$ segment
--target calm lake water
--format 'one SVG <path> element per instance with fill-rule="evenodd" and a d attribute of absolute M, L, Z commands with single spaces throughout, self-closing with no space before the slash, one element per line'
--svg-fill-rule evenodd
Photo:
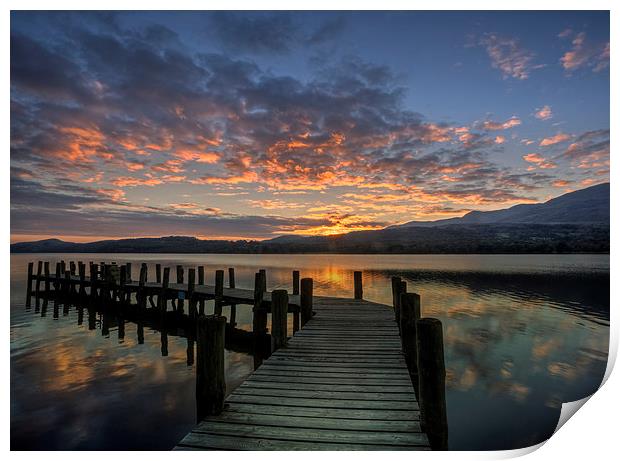
<path fill-rule="evenodd" d="M 213 283 L 215 269 L 235 267 L 237 287 L 252 287 L 256 270 L 266 268 L 268 288 L 291 288 L 291 271 L 299 268 L 302 277 L 313 277 L 315 294 L 353 296 L 353 270 L 364 270 L 364 298 L 391 305 L 391 276 L 398 275 L 408 282 L 408 290 L 421 294 L 423 316 L 435 316 L 443 321 L 447 378 L 447 401 L 450 449 L 509 449 L 532 445 L 546 439 L 556 427 L 562 402 L 577 400 L 597 390 L 606 368 L 609 334 L 609 255 L 172 255 L 34 254 L 11 256 L 11 449 L 171 449 L 195 424 L 195 369 L 187 364 L 187 340 L 169 335 L 168 356 L 162 357 L 159 331 L 144 331 L 144 344 L 138 344 L 136 324 L 126 323 L 124 339 L 119 339 L 117 328 L 102 328 L 99 318 L 91 330 L 86 320 L 79 326 L 76 308 L 61 309 L 56 319 L 49 308 L 44 317 L 33 307 L 24 307 L 28 261 L 49 260 L 54 268 L 56 260 L 133 262 L 133 278 L 137 278 L 140 262 L 206 267 L 207 283 Z M 231 391 L 253 371 L 253 357 L 246 353 L 226 351 L 227 390 Z M 237 307 L 237 327 L 251 331 L 251 307 Z"/>

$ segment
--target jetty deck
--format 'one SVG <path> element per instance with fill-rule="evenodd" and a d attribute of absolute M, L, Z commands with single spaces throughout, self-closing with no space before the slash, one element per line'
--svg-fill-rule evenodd
<path fill-rule="evenodd" d="M 314 296 L 315 317 L 289 340 L 287 346 L 276 351 L 241 385 L 226 398 L 224 411 L 219 416 L 208 416 L 178 444 L 177 449 L 314 450 L 429 450 L 428 438 L 421 430 L 419 408 L 401 347 L 399 334 L 392 309 L 387 306 L 362 300 Z"/>
<path fill-rule="evenodd" d="M 419 294 L 407 293 L 406 283 L 398 277 L 392 277 L 393 307 L 363 300 L 362 271 L 354 272 L 354 298 L 315 296 L 312 278 L 300 279 L 300 271 L 293 271 L 291 294 L 285 289 L 267 290 L 265 269 L 255 273 L 254 290 L 235 287 L 234 268 L 228 268 L 229 286 L 224 288 L 224 270 L 215 270 L 215 285 L 206 285 L 204 267 L 190 268 L 184 281 L 185 267 L 176 265 L 176 283 L 170 281 L 170 268 L 155 264 L 156 281 L 148 281 L 148 265 L 142 262 L 138 281 L 132 279 L 131 264 L 89 263 L 90 276 L 86 276 L 86 264 L 57 262 L 54 274 L 48 262 L 38 261 L 36 275 L 32 261 L 28 266 L 27 307 L 33 293 L 36 299 L 51 297 L 62 302 L 83 301 L 115 309 L 120 318 L 132 315 L 143 320 L 153 313 L 162 332 L 162 355 L 167 348 L 167 333 L 171 320 L 180 321 L 188 340 L 188 364 L 193 362 L 194 341 L 197 347 L 196 376 L 197 426 L 178 443 L 176 450 L 414 450 L 447 449 L 447 425 L 445 401 L 445 372 L 441 321 L 431 318 L 421 318 Z M 252 306 L 253 318 L 251 335 L 256 369 L 241 385 L 226 396 L 224 356 L 225 340 L 234 330 L 235 309 L 239 304 Z M 206 315 L 205 300 L 214 300 L 213 315 Z M 231 305 L 230 320 L 222 315 L 223 305 Z M 293 331 L 287 331 L 289 313 L 293 314 Z"/>

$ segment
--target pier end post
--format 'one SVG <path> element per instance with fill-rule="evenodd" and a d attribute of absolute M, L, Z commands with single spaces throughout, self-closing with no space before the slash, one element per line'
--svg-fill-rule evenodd
<path fill-rule="evenodd" d="M 214 314 L 220 316 L 222 313 L 223 294 L 224 278 L 224 270 L 216 270 L 215 277 L 215 289 L 214 296 L 215 294 L 214 309 Z"/>
<path fill-rule="evenodd" d="M 431 448 L 435 450 L 448 450 L 448 429 L 446 407 L 445 384 L 445 369 L 443 339 L 442 324 L 440 320 L 433 318 L 421 318 L 417 323 L 417 338 L 418 360 L 421 418 L 422 428 L 428 435 Z"/>
<path fill-rule="evenodd" d="M 198 318 L 197 327 L 197 352 L 196 385 L 197 418 L 199 422 L 207 416 L 221 414 L 224 407 L 224 400 L 226 391 L 224 363 L 224 350 L 226 317 L 215 316 L 202 316 Z"/>
<path fill-rule="evenodd" d="M 363 299 L 362 271 L 354 271 L 354 299 L 358 299 L 359 300 Z"/>
<path fill-rule="evenodd" d="M 300 271 L 296 270 L 295 269 L 292 273 L 293 289 L 292 294 L 295 295 L 299 295 L 300 291 Z"/>
<path fill-rule="evenodd" d="M 271 332 L 272 344 L 272 352 L 275 352 L 276 350 L 286 346 L 287 340 L 287 325 L 288 303 L 289 299 L 287 290 L 274 290 L 271 294 L 271 302 L 272 324 Z"/>
<path fill-rule="evenodd" d="M 420 295 L 413 293 L 402 293 L 400 300 L 400 324 L 402 351 L 403 351 L 407 365 L 417 391 L 418 360 L 417 357 L 417 322 L 420 318 Z"/>
<path fill-rule="evenodd" d="M 301 328 L 312 318 L 313 298 L 313 278 L 305 278 L 301 280 L 301 292 L 300 296 L 301 314 Z"/>

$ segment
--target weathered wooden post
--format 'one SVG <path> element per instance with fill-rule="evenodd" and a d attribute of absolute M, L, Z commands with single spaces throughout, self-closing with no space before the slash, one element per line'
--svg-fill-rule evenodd
<path fill-rule="evenodd" d="M 38 299 L 40 295 L 40 290 L 41 280 L 42 274 L 43 262 L 39 260 L 37 264 L 37 272 L 35 286 L 35 297 Z"/>
<path fill-rule="evenodd" d="M 44 261 L 44 274 L 45 278 L 44 287 L 46 293 L 46 297 L 49 297 L 50 283 L 49 278 L 50 280 L 50 265 L 48 261 Z"/>
<path fill-rule="evenodd" d="M 440 320 L 433 318 L 421 318 L 417 323 L 417 338 L 418 360 L 421 417 L 422 429 L 427 433 L 432 450 L 448 450 L 448 431 L 445 394 L 445 370 L 442 325 Z"/>
<path fill-rule="evenodd" d="M 262 279 L 262 289 L 263 293 L 267 291 L 266 272 L 266 270 L 265 269 L 261 269 L 260 268 L 259 273 L 261 273 Z"/>
<path fill-rule="evenodd" d="M 354 271 L 354 299 L 359 299 L 359 300 L 363 299 L 362 273 L 361 271 Z"/>
<path fill-rule="evenodd" d="M 214 312 L 216 316 L 221 316 L 222 312 L 223 294 L 224 276 L 224 270 L 216 270 L 215 277 L 215 289 L 214 296 L 215 294 L 214 307 Z"/>
<path fill-rule="evenodd" d="M 313 300 L 313 278 L 303 278 L 301 281 L 300 308 L 301 308 L 301 327 L 303 328 L 306 323 L 312 318 Z"/>
<path fill-rule="evenodd" d="M 286 290 L 274 290 L 271 294 L 271 309 L 272 319 L 271 338 L 272 352 L 286 346 L 287 342 L 287 325 L 288 303 L 288 294 Z"/>
<path fill-rule="evenodd" d="M 196 299 L 194 291 L 195 289 L 195 279 L 196 273 L 194 268 L 188 268 L 188 288 L 187 293 L 188 303 L 189 317 L 194 320 L 197 316 L 196 305 Z M 192 346 L 192 355 L 193 353 L 193 344 Z"/>
<path fill-rule="evenodd" d="M 226 389 L 224 363 L 224 351 L 226 318 L 221 316 L 199 316 L 197 324 L 197 352 L 196 385 L 197 418 L 200 423 L 206 416 L 219 415 L 223 411 Z"/>
<path fill-rule="evenodd" d="M 71 276 L 76 275 L 76 265 L 74 261 L 70 261 L 70 272 Z"/>
<path fill-rule="evenodd" d="M 81 262 L 80 261 L 78 265 L 79 281 L 79 286 L 80 284 L 79 293 L 80 297 L 82 297 L 86 294 L 85 287 L 85 276 L 86 278 L 85 271 L 85 264 Z"/>
<path fill-rule="evenodd" d="M 89 266 L 90 272 L 90 295 L 92 296 L 96 296 L 97 294 L 97 267 L 95 263 L 90 262 Z"/>
<path fill-rule="evenodd" d="M 61 267 L 61 263 L 57 261 L 56 266 L 55 277 L 54 284 L 54 288 L 57 292 L 60 288 L 60 281 Z"/>
<path fill-rule="evenodd" d="M 262 304 L 264 296 L 263 283 L 264 274 L 259 271 L 259 272 L 255 274 L 254 297 L 253 318 L 253 330 L 255 338 L 259 335 L 263 335 L 266 331 L 267 317 L 266 311 L 262 308 Z"/>
<path fill-rule="evenodd" d="M 176 268 L 177 284 L 181 284 L 181 286 L 184 282 L 184 269 L 182 265 L 177 265 Z M 183 313 L 184 309 L 184 301 L 182 297 L 183 295 L 181 290 L 180 295 L 180 296 L 177 300 L 177 311 L 181 314 Z"/>
<path fill-rule="evenodd" d="M 396 276 L 392 276 L 391 279 L 392 294 L 393 300 L 393 305 L 395 320 L 398 324 L 400 317 L 397 313 L 399 313 L 399 309 L 398 305 L 400 302 L 400 288 L 401 278 Z"/>
<path fill-rule="evenodd" d="M 229 269 L 228 267 L 229 283 L 229 288 L 232 289 L 236 288 L 235 283 L 235 273 L 234 268 L 230 267 Z M 233 326 L 237 325 L 236 324 L 236 304 L 231 304 L 230 307 L 230 315 L 229 324 Z"/>
<path fill-rule="evenodd" d="M 146 309 L 146 290 L 145 286 L 147 281 L 148 273 L 146 264 L 142 264 L 140 270 L 139 278 L 138 287 L 136 298 L 139 310 Z"/>
<path fill-rule="evenodd" d="M 27 284 L 26 303 L 26 307 L 30 307 L 31 305 L 32 285 L 33 275 L 33 271 L 34 263 L 29 261 L 28 266 Z"/>
<path fill-rule="evenodd" d="M 417 391 L 418 376 L 417 353 L 417 322 L 420 318 L 420 295 L 413 293 L 401 293 L 400 302 L 400 322 L 401 340 L 402 348 L 409 371 Z"/>
<path fill-rule="evenodd" d="M 125 264 L 126 270 L 125 268 L 126 279 L 126 283 L 131 283 L 133 279 L 132 278 L 132 263 L 128 262 Z"/>
<path fill-rule="evenodd" d="M 161 277 L 161 264 L 157 263 L 159 264 L 156 264 L 156 283 L 159 284 L 160 284 L 162 280 Z"/>
<path fill-rule="evenodd" d="M 64 295 L 68 297 L 70 295 L 71 289 L 71 274 L 70 270 L 66 270 L 64 276 L 65 285 L 64 288 Z"/>
<path fill-rule="evenodd" d="M 198 269 L 198 285 L 204 286 L 205 284 L 205 279 L 204 266 L 199 266 Z M 205 311 L 205 300 L 201 297 L 200 301 L 199 302 L 199 315 L 204 315 Z"/>
<path fill-rule="evenodd" d="M 169 282 L 170 268 L 166 267 L 163 272 L 163 276 L 161 289 L 158 298 L 158 308 L 159 308 L 162 321 L 162 325 L 165 320 L 167 309 L 167 293 Z"/>
<path fill-rule="evenodd" d="M 127 274 L 126 271 L 127 269 L 125 265 L 121 265 L 123 266 L 120 266 L 119 293 L 118 292 L 119 300 L 122 303 L 126 302 L 125 301 L 125 287 Z"/>
<path fill-rule="evenodd" d="M 300 271 L 296 270 L 295 269 L 292 273 L 293 289 L 292 294 L 295 295 L 299 295 L 300 285 Z"/>

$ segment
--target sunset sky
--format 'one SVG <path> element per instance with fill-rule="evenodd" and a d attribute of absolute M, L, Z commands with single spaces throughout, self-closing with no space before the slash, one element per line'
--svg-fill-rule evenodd
<path fill-rule="evenodd" d="M 434 220 L 463 215 L 469 211 L 500 209 L 519 203 L 543 201 L 566 192 L 609 180 L 609 14 L 605 12 L 424 12 L 208 13 L 190 12 L 62 13 L 12 12 L 11 21 L 11 241 L 56 237 L 76 241 L 145 236 L 190 235 L 202 238 L 272 238 L 284 234 L 329 234 L 382 227 L 412 220 Z"/>

